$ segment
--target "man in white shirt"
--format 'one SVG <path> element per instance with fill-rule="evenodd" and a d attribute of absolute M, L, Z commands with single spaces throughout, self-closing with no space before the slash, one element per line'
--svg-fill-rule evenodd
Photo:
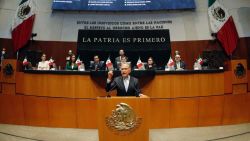
<path fill-rule="evenodd" d="M 141 94 L 141 89 L 140 91 L 138 79 L 129 75 L 131 71 L 131 67 L 129 63 L 122 63 L 121 66 L 121 76 L 119 76 L 113 79 L 113 71 L 109 71 L 108 74 L 107 82 L 106 86 L 106 90 L 107 92 L 111 91 L 115 89 L 117 90 L 117 96 L 134 96 L 141 97 L 145 95 Z"/>
<path fill-rule="evenodd" d="M 46 61 L 46 54 L 42 54 L 41 59 L 42 60 L 38 63 L 38 67 L 37 70 L 49 70 L 50 69 L 49 62 L 50 61 Z"/>
<path fill-rule="evenodd" d="M 174 64 L 175 70 L 184 70 L 185 68 L 185 62 L 181 60 L 181 57 L 178 53 L 175 57 L 175 66 Z"/>

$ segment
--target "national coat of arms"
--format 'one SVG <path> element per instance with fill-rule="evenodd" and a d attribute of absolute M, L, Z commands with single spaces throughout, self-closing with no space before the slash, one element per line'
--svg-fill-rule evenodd
<path fill-rule="evenodd" d="M 245 77 L 246 75 L 246 69 L 245 69 L 243 64 L 239 63 L 235 66 L 237 67 L 234 69 L 234 73 L 236 77 L 240 79 Z"/>
<path fill-rule="evenodd" d="M 106 124 L 110 129 L 116 133 L 121 134 L 119 135 L 124 135 L 128 134 L 132 132 L 137 128 L 138 128 L 142 121 L 142 118 L 138 118 L 132 108 L 132 107 L 125 103 L 121 103 L 117 105 L 116 104 L 116 109 L 112 111 L 112 113 L 110 116 L 106 117 Z"/>
<path fill-rule="evenodd" d="M 224 22 L 226 19 L 226 13 L 223 8 L 219 7 L 213 7 L 211 12 L 212 12 L 213 17 L 217 20 L 221 22 Z"/>
<path fill-rule="evenodd" d="M 31 8 L 28 4 L 26 5 L 22 5 L 18 10 L 18 17 L 21 19 L 25 19 L 28 14 L 30 13 L 31 9 Z"/>

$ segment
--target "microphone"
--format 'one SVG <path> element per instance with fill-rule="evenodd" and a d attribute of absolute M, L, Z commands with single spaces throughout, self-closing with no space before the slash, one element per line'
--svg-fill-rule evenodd
<path fill-rule="evenodd" d="M 107 92 L 107 97 L 111 97 L 110 92 L 116 88 L 117 84 L 116 82 Z M 110 86 L 111 84 L 113 82 L 110 82 Z"/>
<path fill-rule="evenodd" d="M 134 84 L 133 87 L 136 93 L 136 97 L 139 97 L 140 91 L 141 90 L 138 90 L 135 86 Z"/>

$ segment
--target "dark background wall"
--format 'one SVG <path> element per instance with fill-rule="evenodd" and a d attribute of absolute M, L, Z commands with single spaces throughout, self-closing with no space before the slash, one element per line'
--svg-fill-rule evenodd
<path fill-rule="evenodd" d="M 48 59 L 52 56 L 53 58 L 56 62 L 58 66 L 65 66 L 65 59 L 67 55 L 68 50 L 72 49 L 71 50 L 75 53 L 77 53 L 77 42 L 69 42 L 49 41 L 33 41 L 31 45 L 31 42 L 24 48 L 19 52 L 19 60 L 23 60 L 24 56 L 26 56 L 27 52 L 37 51 L 38 52 L 43 52 L 47 54 Z M 188 70 L 193 68 L 193 64 L 196 58 L 204 51 L 210 51 L 215 50 L 220 52 L 224 52 L 223 51 L 220 47 L 219 48 L 217 43 L 211 40 L 198 40 L 194 41 L 177 41 L 171 42 L 172 58 L 174 55 L 174 51 L 177 50 L 179 51 L 181 55 L 183 60 L 186 62 Z M 232 59 L 247 59 L 248 61 L 248 70 L 250 67 L 250 37 L 246 37 L 244 38 L 240 38 L 240 40 L 238 46 L 233 54 Z M 6 47 L 9 58 L 16 58 L 16 54 L 14 53 L 13 52 L 11 39 L 6 39 L 0 38 L 0 48 Z M 225 60 L 225 61 L 230 59 L 231 58 L 223 56 L 220 56 L 226 59 Z M 84 59 L 84 61 L 88 61 L 93 58 L 86 58 L 88 59 Z M 163 63 L 168 61 L 163 58 L 162 59 Z M 145 58 L 147 57 L 142 57 L 142 61 L 146 61 Z M 106 58 L 101 58 L 101 60 L 106 60 Z M 143 54 L 139 56 L 144 56 L 144 53 L 140 53 Z M 133 53 L 129 55 L 133 56 Z M 137 56 L 135 60 L 139 59 L 137 58 Z"/>

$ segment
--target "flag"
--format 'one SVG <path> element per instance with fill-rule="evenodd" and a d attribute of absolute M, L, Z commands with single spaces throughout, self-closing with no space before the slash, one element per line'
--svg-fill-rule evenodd
<path fill-rule="evenodd" d="M 168 63 L 167 62 L 167 67 L 170 68 L 174 67 L 174 62 L 170 56 Z"/>
<path fill-rule="evenodd" d="M 76 63 L 79 67 L 82 63 L 82 60 L 81 62 L 79 55 L 76 61 Z"/>
<path fill-rule="evenodd" d="M 49 61 L 49 66 L 53 66 L 54 60 L 53 61 L 52 56 Z"/>
<path fill-rule="evenodd" d="M 29 63 L 27 59 L 27 57 L 25 57 L 23 61 L 23 66 L 27 66 Z"/>
<path fill-rule="evenodd" d="M 140 56 L 137 62 L 137 68 L 140 70 L 146 69 L 145 68 L 140 58 Z"/>
<path fill-rule="evenodd" d="M 201 66 L 203 63 L 203 59 L 199 56 L 198 60 L 197 58 L 197 64 L 198 62 Z"/>
<path fill-rule="evenodd" d="M 29 40 L 31 36 L 33 25 L 35 18 L 35 5 L 33 1 L 34 0 L 22 0 L 17 9 L 16 12 L 14 20 L 12 24 L 11 32 L 12 36 L 12 40 L 14 49 L 14 51 L 17 51 L 25 45 Z"/>
<path fill-rule="evenodd" d="M 210 22 L 211 30 L 213 33 L 217 33 L 217 38 L 220 42 L 222 46 L 225 50 L 227 54 L 228 55 L 232 55 L 233 52 L 237 46 L 237 45 L 239 38 L 238 33 L 233 20 L 232 16 L 230 16 L 226 8 L 217 0 L 209 0 L 209 3 L 208 14 Z"/>
<path fill-rule="evenodd" d="M 110 59 L 110 58 L 109 56 L 106 62 L 106 66 L 108 69 L 109 70 L 113 70 L 113 65 Z"/>

